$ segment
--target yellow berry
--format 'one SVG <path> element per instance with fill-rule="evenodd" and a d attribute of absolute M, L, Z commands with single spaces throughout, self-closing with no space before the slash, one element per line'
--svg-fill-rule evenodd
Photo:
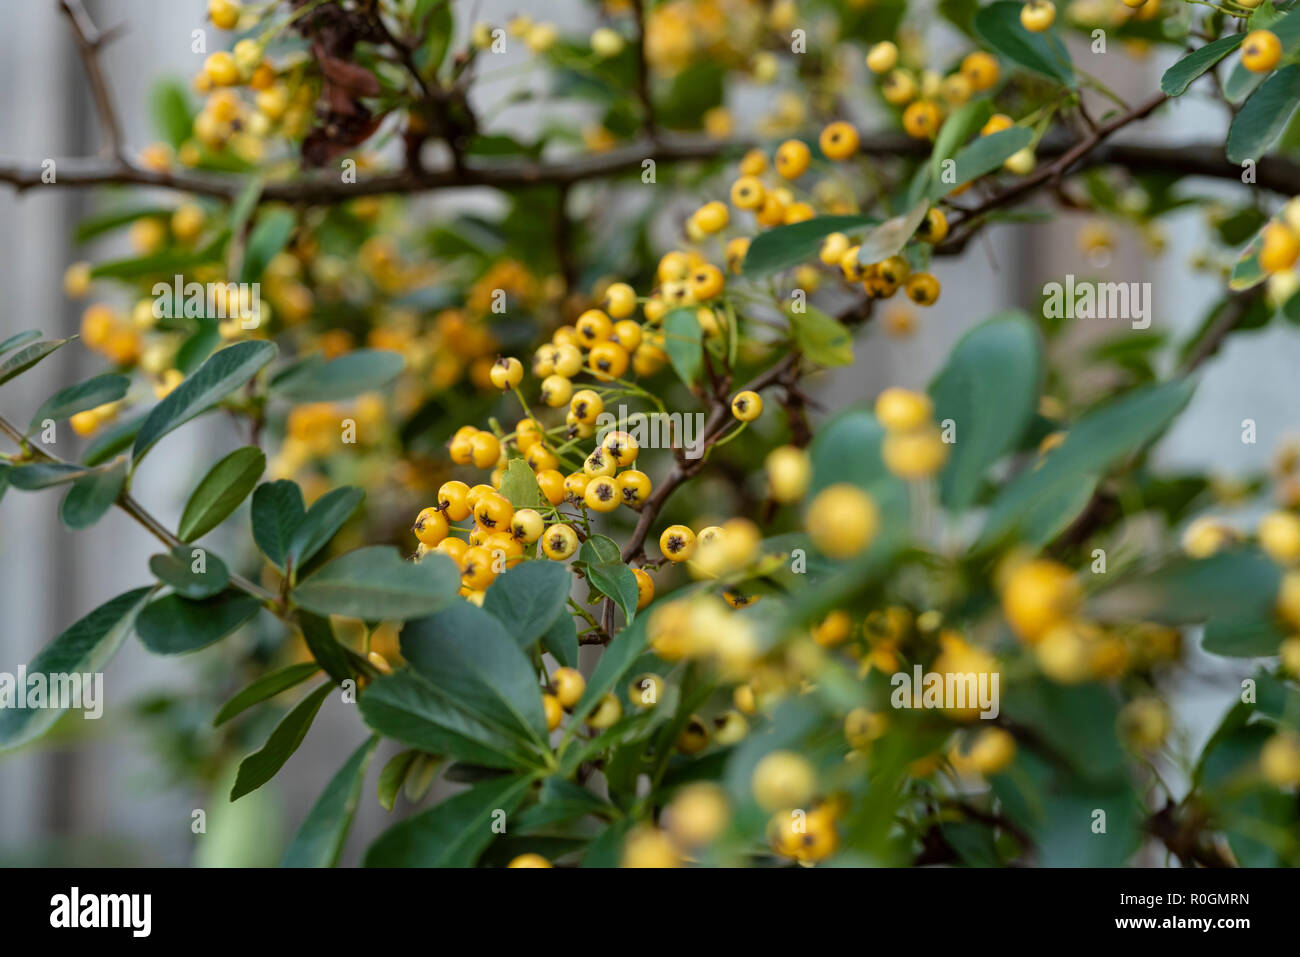
<path fill-rule="evenodd" d="M 752 773 L 751 788 L 755 800 L 763 809 L 771 811 L 783 808 L 802 808 L 811 801 L 816 785 L 816 772 L 807 759 L 792 751 L 778 750 L 769 753 L 759 760 Z"/>
<path fill-rule="evenodd" d="M 819 146 L 823 154 L 829 159 L 838 161 L 849 158 L 857 152 L 860 144 L 860 139 L 857 130 L 852 124 L 841 121 L 831 123 L 823 129 L 819 137 Z"/>
<path fill-rule="evenodd" d="M 555 671 L 551 677 L 551 682 L 555 696 L 564 709 L 571 709 L 577 704 L 586 688 L 585 679 L 581 673 L 574 668 L 562 667 Z"/>
<path fill-rule="evenodd" d="M 682 525 L 671 525 L 662 532 L 659 541 L 660 549 L 664 556 L 673 562 L 680 562 L 689 560 L 694 554 L 696 547 L 696 537 L 694 533 L 689 527 Z"/>
<path fill-rule="evenodd" d="M 734 397 L 731 403 L 731 410 L 734 417 L 741 422 L 751 422 L 755 420 L 761 415 L 763 408 L 763 401 L 761 396 L 753 391 L 747 390 L 739 393 Z"/>
<path fill-rule="evenodd" d="M 436 508 L 425 508 L 419 514 L 412 529 L 420 543 L 430 547 L 434 546 L 447 537 L 449 529 L 447 520 L 442 511 Z"/>
<path fill-rule="evenodd" d="M 532 853 L 526 853 L 515 857 L 507 864 L 507 868 L 533 868 L 537 869 L 550 868 L 553 866 L 545 858 L 538 854 Z"/>
<path fill-rule="evenodd" d="M 874 538 L 879 524 L 879 512 L 874 500 L 865 492 L 855 486 L 847 484 L 835 484 L 816 494 L 809 506 L 806 518 L 807 530 L 816 547 L 831 558 L 849 558 L 865 550 Z"/>
<path fill-rule="evenodd" d="M 890 72 L 897 64 L 899 50 L 893 42 L 883 41 L 872 46 L 866 57 L 866 64 L 873 74 L 884 74 Z"/>
<path fill-rule="evenodd" d="M 1023 27 L 1030 32 L 1042 32 L 1050 28 L 1055 19 L 1056 11 L 1054 4 L 1049 0 L 1028 0 L 1022 8 L 1020 15 L 1020 20 Z"/>
<path fill-rule="evenodd" d="M 807 144 L 799 140 L 791 140 L 784 141 L 777 149 L 774 161 L 775 168 L 779 175 L 788 180 L 796 179 L 806 171 L 811 162 L 811 152 Z"/>
<path fill-rule="evenodd" d="M 1011 570 L 1004 583 L 1001 597 L 1003 613 L 1011 627 L 1021 638 L 1030 643 L 1038 642 L 1051 628 L 1072 615 L 1080 600 L 1080 589 L 1070 569 L 1056 562 L 1047 560 L 1031 560 Z"/>
<path fill-rule="evenodd" d="M 1259 73 L 1270 72 L 1276 67 L 1282 56 L 1281 43 L 1277 35 L 1268 30 L 1259 29 L 1250 31 L 1243 40 L 1241 63 L 1249 71 Z"/>
<path fill-rule="evenodd" d="M 542 538 L 542 549 L 547 558 L 558 561 L 566 560 L 576 552 L 579 544 L 577 534 L 573 528 L 566 524 L 554 524 L 548 527 Z"/>
<path fill-rule="evenodd" d="M 490 378 L 494 386 L 504 391 L 515 387 L 522 381 L 523 373 L 523 366 L 517 358 L 511 357 L 501 357 L 495 361 L 490 371 Z"/>
<path fill-rule="evenodd" d="M 543 708 L 548 730 L 553 732 L 563 721 L 564 710 L 556 696 L 551 694 L 542 694 Z"/>

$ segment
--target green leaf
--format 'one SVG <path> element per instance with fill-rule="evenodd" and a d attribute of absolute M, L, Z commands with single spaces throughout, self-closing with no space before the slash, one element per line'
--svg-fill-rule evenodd
<path fill-rule="evenodd" d="M 46 419 L 62 421 L 78 413 L 122 398 L 129 388 L 130 380 L 126 375 L 108 373 L 62 389 L 45 401 L 33 416 L 27 431 L 28 436 L 38 430 Z"/>
<path fill-rule="evenodd" d="M 94 477 L 102 469 L 94 469 L 71 463 L 37 462 L 13 467 L 8 472 L 9 482 L 13 487 L 23 490 L 38 490 L 56 485 Z"/>
<path fill-rule="evenodd" d="M 944 367 L 929 388 L 935 404 L 935 420 L 941 423 L 950 418 L 956 425 L 955 442 L 941 479 L 941 499 L 951 511 L 966 510 L 974 501 L 987 468 L 1014 448 L 1035 414 L 1042 371 L 1041 347 L 1038 332 L 1025 314 L 1011 311 L 977 325 L 958 342 Z"/>
<path fill-rule="evenodd" d="M 204 477 L 189 498 L 179 522 L 178 537 L 185 542 L 195 541 L 216 527 L 233 512 L 255 486 L 265 467 L 265 454 L 255 445 L 235 450 L 215 464 Z"/>
<path fill-rule="evenodd" d="M 664 347 L 673 368 L 681 380 L 689 386 L 694 382 L 703 364 L 702 333 L 694 308 L 679 308 L 668 313 L 663 322 L 663 328 L 665 336 Z"/>
<path fill-rule="evenodd" d="M 1024 126 L 1015 126 L 1008 129 L 980 137 L 957 153 L 951 173 L 932 183 L 930 197 L 937 200 L 959 186 L 973 181 L 1000 168 L 1009 157 L 1030 144 L 1033 139 L 1033 130 Z"/>
<path fill-rule="evenodd" d="M 382 769 L 377 785 L 378 798 L 381 805 L 389 812 L 393 810 L 397 796 L 403 785 L 417 758 L 423 757 L 422 752 L 411 748 L 400 752 L 393 756 Z"/>
<path fill-rule="evenodd" d="M 647 645 L 646 626 L 646 617 L 642 616 L 631 623 L 615 636 L 606 648 L 588 681 L 583 695 L 573 710 L 573 728 L 590 713 L 605 694 L 618 684 L 645 650 Z"/>
<path fill-rule="evenodd" d="M 1235 657 L 1251 657 L 1276 654 L 1282 636 L 1273 621 L 1274 604 L 1282 576 L 1275 563 L 1254 549 L 1232 549 L 1201 560 L 1181 558 L 1146 573 L 1128 573 L 1123 580 L 1091 597 L 1089 611 L 1104 620 L 1145 620 L 1174 625 L 1208 623 L 1202 645 L 1212 653 Z"/>
<path fill-rule="evenodd" d="M 1001 55 L 1022 67 L 1073 88 L 1075 81 L 1070 56 L 1053 31 L 1032 33 L 1024 28 L 1020 21 L 1021 4 L 1015 0 L 1000 0 L 977 11 L 973 24 L 977 37 Z"/>
<path fill-rule="evenodd" d="M 259 485 L 253 493 L 251 508 L 252 535 L 258 547 L 268 559 L 283 571 L 293 534 L 306 515 L 301 489 L 291 480 L 283 479 Z"/>
<path fill-rule="evenodd" d="M 402 654 L 412 669 L 456 706 L 535 751 L 546 751 L 547 729 L 537 677 L 527 655 L 494 616 L 468 602 L 459 600 L 437 613 L 408 623 L 400 636 Z"/>
<path fill-rule="evenodd" d="M 164 140 L 175 149 L 179 149 L 190 137 L 192 128 L 192 114 L 187 94 L 184 87 L 176 81 L 162 81 L 154 85 L 151 97 L 151 103 L 154 125 Z"/>
<path fill-rule="evenodd" d="M 147 587 L 130 591 L 107 602 L 80 619 L 52 640 L 27 667 L 27 676 L 42 675 L 98 674 L 103 671 L 130 631 L 136 615 L 154 589 Z M 0 709 L 0 751 L 13 749 L 41 735 L 56 722 L 66 709 L 47 707 L 19 707 L 8 705 Z"/>
<path fill-rule="evenodd" d="M 1281 68 L 1267 77 L 1245 102 L 1233 120 L 1228 133 L 1226 148 L 1227 157 L 1230 162 L 1239 164 L 1247 160 L 1259 160 L 1283 132 L 1300 102 L 1300 65 L 1292 64 Z"/>
<path fill-rule="evenodd" d="M 953 111 L 941 127 L 936 137 L 930 165 L 932 181 L 940 180 L 945 160 L 952 158 L 958 149 L 987 122 L 993 112 L 992 101 L 986 97 L 970 101 Z"/>
<path fill-rule="evenodd" d="M 302 607 L 322 615 L 337 614 L 369 620 L 408 619 L 430 614 L 442 608 L 455 599 L 459 588 L 459 573 L 454 563 L 444 555 L 428 555 L 419 563 L 403 561 L 396 549 L 390 546 L 373 546 L 355 550 L 333 559 L 292 590 L 293 600 Z"/>
<path fill-rule="evenodd" d="M 187 376 L 193 373 L 211 354 L 221 340 L 219 321 L 210 320 L 198 320 L 196 330 L 186 338 L 177 351 L 173 366 Z"/>
<path fill-rule="evenodd" d="M 213 727 L 221 725 L 253 706 L 276 696 L 310 678 L 320 670 L 320 666 L 314 662 L 302 662 L 261 676 L 237 693 L 223 705 L 213 720 Z"/>
<path fill-rule="evenodd" d="M 395 380 L 403 370 L 404 360 L 400 353 L 384 350 L 360 349 L 329 361 L 324 361 L 318 357 L 311 357 L 280 373 L 272 380 L 269 391 L 274 396 L 297 402 L 331 401 L 349 398 L 385 387 Z"/>
<path fill-rule="evenodd" d="M 824 238 L 832 233 L 855 231 L 877 223 L 875 218 L 858 215 L 837 215 L 833 216 L 818 216 L 802 222 L 773 228 L 756 236 L 750 244 L 743 263 L 743 275 L 747 278 L 762 277 L 803 263 L 816 256 Z"/>
<path fill-rule="evenodd" d="M 265 214 L 252 229 L 249 235 L 239 276 L 241 283 L 257 282 L 272 259 L 283 250 L 291 237 L 296 224 L 294 211 L 286 209 L 278 209 Z"/>
<path fill-rule="evenodd" d="M 454 22 L 450 3 L 442 3 L 437 0 L 419 0 L 411 18 L 415 36 L 422 38 L 413 54 L 413 59 L 420 74 L 429 79 L 435 78 L 450 45 L 454 31 Z"/>
<path fill-rule="evenodd" d="M 593 533 L 581 546 L 578 555 L 578 561 L 588 564 L 604 564 L 621 560 L 621 549 L 615 541 L 607 536 Z"/>
<path fill-rule="evenodd" d="M 66 339 L 40 341 L 25 347 L 10 356 L 0 363 L 0 383 L 3 383 L 26 371 L 71 340 Z"/>
<path fill-rule="evenodd" d="M 234 589 L 229 589 L 216 596 L 200 601 L 188 600 L 177 594 L 168 595 L 149 604 L 140 614 L 136 622 L 136 631 L 145 647 L 153 653 L 166 655 L 190 653 L 214 644 L 256 617 L 261 605 L 257 599 Z"/>
<path fill-rule="evenodd" d="M 851 365 L 854 361 L 852 332 L 839 321 L 813 306 L 807 304 L 803 313 L 788 312 L 795 341 L 801 353 L 812 362 L 825 367 Z"/>
<path fill-rule="evenodd" d="M 907 212 L 893 217 L 870 230 L 861 242 L 858 255 L 859 262 L 865 264 L 876 263 L 899 253 L 904 247 L 924 219 L 929 209 L 929 200 L 923 199 L 914 204 Z"/>
<path fill-rule="evenodd" d="M 219 262 L 218 243 L 213 242 L 201 249 L 191 250 L 165 249 L 159 252 L 144 256 L 135 256 L 97 263 L 91 270 L 92 279 L 108 278 L 124 280 L 137 280 L 151 277 L 185 275 L 200 267 Z"/>
<path fill-rule="evenodd" d="M 40 339 L 42 334 L 40 330 L 27 330 L 11 335 L 0 342 L 0 355 L 18 347 L 35 341 Z"/>
<path fill-rule="evenodd" d="M 366 495 L 362 490 L 351 486 L 345 486 L 330 491 L 317 500 L 306 513 L 293 532 L 289 542 L 288 559 L 294 568 L 302 568 L 321 548 L 325 546 L 360 505 Z"/>
<path fill-rule="evenodd" d="M 1181 58 L 1162 75 L 1160 86 L 1162 91 L 1173 98 L 1182 95 L 1194 81 L 1239 47 L 1244 39 L 1245 33 L 1232 33 L 1206 44 Z"/>
<path fill-rule="evenodd" d="M 638 598 L 638 591 L 636 579 L 631 569 L 620 561 L 586 566 L 590 584 L 602 594 L 612 598 L 624 614 L 626 621 L 631 622 L 635 617 Z"/>
<path fill-rule="evenodd" d="M 814 494 L 833 484 L 847 483 L 866 488 L 889 474 L 885 469 L 880 450 L 885 431 L 867 408 L 849 408 L 837 415 L 817 432 L 809 449 L 813 472 L 810 494 Z"/>
<path fill-rule="evenodd" d="M 145 416 L 137 416 L 131 419 L 116 423 L 98 434 L 88 446 L 83 457 L 84 465 L 95 466 L 101 464 L 121 452 L 129 448 L 144 421 Z"/>
<path fill-rule="evenodd" d="M 173 212 L 172 208 L 159 205 L 123 208 L 114 208 L 81 220 L 74 231 L 74 241 L 79 244 L 116 230 L 142 219 L 151 218 L 162 220 L 169 219 Z"/>
<path fill-rule="evenodd" d="M 228 346 L 207 359 L 199 369 L 183 381 L 149 412 L 136 437 L 133 448 L 133 459 L 138 462 L 148 450 L 167 433 L 206 411 L 246 383 L 276 355 L 276 346 L 265 341 L 244 341 Z"/>
<path fill-rule="evenodd" d="M 354 818 L 367 768 L 379 741 L 378 737 L 372 736 L 355 751 L 329 782 L 300 827 L 282 860 L 282 867 L 332 867 L 336 865 Z"/>
<path fill-rule="evenodd" d="M 369 662 L 341 643 L 335 636 L 328 619 L 301 610 L 297 615 L 305 643 L 314 659 L 336 683 L 353 680 L 360 674 L 368 674 Z"/>
<path fill-rule="evenodd" d="M 508 463 L 500 485 L 500 492 L 516 509 L 541 507 L 545 502 L 535 474 L 522 458 L 513 458 Z"/>
<path fill-rule="evenodd" d="M 571 578 L 568 568 L 562 563 L 543 560 L 520 562 L 498 577 L 486 591 L 482 608 L 497 619 L 521 648 L 529 649 L 564 611 L 569 594 Z"/>
<path fill-rule="evenodd" d="M 1138 451 L 1158 436 L 1189 401 L 1196 383 L 1186 378 L 1135 390 L 1089 413 L 1069 430 L 1063 443 L 1047 454 L 1041 464 L 1026 469 L 1007 485 L 994 501 L 980 539 L 981 544 L 991 543 L 1022 525 L 1026 515 L 1052 501 L 1078 502 L 1077 491 L 1083 476 L 1099 477 L 1122 458 Z M 1067 523 L 1072 514 L 1062 517 Z"/>
<path fill-rule="evenodd" d="M 404 669 L 394 674 L 380 677 L 367 687 L 358 700 L 362 718 L 371 729 L 406 746 L 430 753 L 444 755 L 474 765 L 503 769 L 516 769 L 534 766 L 536 758 L 518 739 L 480 720 L 456 705 L 447 694 L 435 688 L 411 669 Z"/>
<path fill-rule="evenodd" d="M 532 776 L 509 775 L 484 781 L 390 828 L 371 845 L 365 857 L 366 867 L 471 867 L 496 836 L 493 824 L 501 812 L 509 816 L 519 807 L 532 785 Z"/>
<path fill-rule="evenodd" d="M 177 594 L 184 598 L 195 600 L 210 598 L 220 593 L 229 582 L 229 572 L 220 557 L 196 546 L 191 547 L 181 546 L 168 553 L 154 555 L 150 558 L 149 567 L 159 581 L 172 587 Z M 201 571 L 194 571 L 195 563 L 200 563 Z"/>
<path fill-rule="evenodd" d="M 572 615 L 565 613 L 557 617 L 548 630 L 542 635 L 540 640 L 543 649 L 551 654 L 562 667 L 577 667 L 579 648 L 575 621 Z"/>
<path fill-rule="evenodd" d="M 235 783 L 230 794 L 231 802 L 259 788 L 272 779 L 289 758 L 294 754 L 304 739 L 325 699 L 334 686 L 326 682 L 301 701 L 277 726 L 262 749 L 244 758 L 239 767 Z"/>
<path fill-rule="evenodd" d="M 125 483 L 127 472 L 127 460 L 122 456 L 110 468 L 100 469 L 72 483 L 60 506 L 60 518 L 68 528 L 78 530 L 87 528 L 95 524 L 115 503 Z"/>

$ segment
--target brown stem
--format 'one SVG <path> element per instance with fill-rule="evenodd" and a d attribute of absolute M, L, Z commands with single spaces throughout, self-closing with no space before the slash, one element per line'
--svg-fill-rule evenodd
<path fill-rule="evenodd" d="M 645 136 L 654 143 L 658 138 L 657 119 L 651 92 L 649 67 L 646 51 L 645 0 L 636 0 L 633 4 L 636 26 L 636 39 L 635 43 L 637 68 L 636 87 L 636 94 L 642 109 L 642 128 Z"/>
<path fill-rule="evenodd" d="M 99 61 L 99 52 L 110 37 L 96 28 L 80 0 L 60 0 L 60 9 L 69 19 L 90 86 L 106 141 L 105 153 L 125 163 L 125 155 L 121 125 L 112 98 L 108 83 Z"/>

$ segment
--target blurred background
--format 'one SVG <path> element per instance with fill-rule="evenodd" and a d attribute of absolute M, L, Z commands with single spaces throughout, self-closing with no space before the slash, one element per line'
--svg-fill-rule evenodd
<path fill-rule="evenodd" d="M 105 717 L 93 723 L 74 716 L 39 744 L 0 756 L 0 865 L 208 865 L 273 863 L 327 780 L 365 734 L 351 707 L 331 696 L 302 747 L 274 782 L 231 806 L 222 787 L 205 794 L 174 775 L 159 742 L 201 741 L 214 711 L 196 692 L 231 642 L 177 660 L 149 656 L 132 637 L 105 673 Z M 1037 309 L 1043 284 L 1071 274 L 1154 284 L 1154 323 L 1143 335 L 1188 336 L 1223 288 L 1217 275 L 1189 271 L 1187 261 L 1208 243 L 1204 204 L 1195 204 L 1168 220 L 1163 254 L 1121 231 L 1109 256 L 1085 258 L 1077 238 L 1089 220 L 1068 213 L 1052 224 L 995 226 L 960 257 L 935 262 L 944 292 L 937 306 L 923 312 L 911 337 L 888 337 L 876 322 L 858 336 L 856 364 L 822 380 L 819 394 L 829 409 L 869 398 L 888 385 L 924 387 L 955 341 L 970 325 L 1004 308 Z M 120 512 L 110 512 L 90 533 L 70 533 L 57 520 L 60 490 L 8 495 L 0 503 L 0 671 L 14 672 L 61 630 L 105 600 L 148 581 L 147 558 L 159 550 L 155 541 Z M 1157 462 L 1171 469 L 1198 469 L 1229 478 L 1263 470 L 1288 428 L 1300 433 L 1300 391 L 1294 387 L 1300 335 L 1278 322 L 1260 331 L 1234 335 L 1224 351 L 1205 365 L 1194 403 L 1160 445 Z M 0 33 L 0 77 L 7 91 L 0 109 L 0 159 L 28 161 L 93 154 L 100 142 L 90 94 L 67 22 L 53 0 L 31 0 L 6 8 L 7 29 Z M 106 201 L 102 193 L 35 187 L 20 197 L 0 187 L 0 338 L 30 327 L 61 337 L 77 332 L 82 305 L 64 297 L 60 280 L 69 262 L 122 255 L 120 236 L 87 249 L 73 246 L 73 226 Z M 205 26 L 205 0 L 88 0 L 87 8 L 100 28 L 124 26 L 103 57 L 129 145 L 137 150 L 155 140 L 148 104 L 153 81 L 162 76 L 189 78 L 204 59 L 191 51 L 192 31 Z M 189 490 L 212 462 L 243 441 L 226 420 L 211 418 L 169 437 L 136 478 L 135 495 L 173 528 Z M 1202 657 L 1191 642 L 1192 668 L 1172 694 L 1192 754 L 1228 707 L 1249 662 Z M 101 360 L 75 344 L 0 390 L 0 413 L 23 421 L 55 389 L 101 370 Z M 593 6 L 576 0 L 455 2 L 459 44 L 475 19 L 500 25 L 517 12 L 551 20 L 580 38 L 598 24 Z M 1227 117 L 1211 103 L 1191 96 L 1124 135 L 1136 141 L 1222 141 Z M 1076 46 L 1076 60 L 1129 100 L 1148 95 L 1175 54 L 1166 47 L 1135 61 L 1117 48 L 1107 55 Z M 365 845 L 391 820 L 373 797 L 376 772 L 389 755 L 381 751 L 373 763 L 344 863 L 355 863 Z M 519 133 L 553 121 L 584 123 L 582 111 L 571 106 L 548 112 L 533 105 L 493 110 L 492 131 Z M 729 105 L 743 134 L 771 96 L 758 87 L 733 91 Z M 413 199 L 430 210 L 496 201 L 490 191 Z M 1128 323 L 1096 320 L 1066 337 L 1072 343 L 1121 334 Z M 929 42 L 936 51 L 965 52 L 969 43 L 937 19 Z M 500 105 L 522 78 L 484 85 L 477 92 L 481 112 Z M 883 125 L 874 94 L 864 91 L 853 118 L 868 132 Z M 666 246 L 676 222 L 700 202 L 690 195 L 664 209 Z M 195 706 L 169 709 L 150 722 L 138 718 L 160 694 Z M 1232 193 L 1231 183 L 1190 182 L 1183 188 L 1208 198 Z M 1247 417 L 1257 422 L 1258 444 L 1242 445 L 1241 424 Z M 192 813 L 206 811 L 207 834 L 191 833 Z M 208 28 L 209 50 L 218 48 L 225 36 Z M 510 63 L 525 57 L 517 44 L 503 56 Z M 1247 510 L 1228 517 L 1246 526 L 1252 516 Z M 584 196 L 578 189 L 571 210 L 580 215 Z"/>

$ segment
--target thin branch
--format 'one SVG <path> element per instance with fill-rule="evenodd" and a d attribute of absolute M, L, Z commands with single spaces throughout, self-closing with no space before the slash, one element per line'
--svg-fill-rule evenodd
<path fill-rule="evenodd" d="M 642 109 L 642 128 L 646 137 L 653 141 L 658 139 L 657 119 L 651 92 L 649 67 L 646 51 L 645 0 L 634 0 L 633 6 L 636 25 L 635 47 L 637 68 L 636 87 L 636 94 Z"/>
<path fill-rule="evenodd" d="M 114 33 L 102 33 L 94 25 L 80 0 L 61 0 L 60 9 L 69 19 L 90 86 L 100 121 L 104 129 L 106 153 L 124 163 L 126 159 L 121 124 L 117 114 L 107 80 L 99 61 L 99 52 Z"/>
<path fill-rule="evenodd" d="M 1147 116 L 1169 98 L 1162 91 L 1136 107 L 1098 126 L 1087 135 L 1065 150 L 1052 162 L 1042 165 L 1010 187 L 997 193 L 953 222 L 953 235 L 942 245 L 950 250 L 960 251 L 974 234 L 982 217 L 989 212 L 1022 199 L 1044 184 L 1057 182 L 1077 164 L 1095 150 L 1109 136 L 1128 125 Z"/>
<path fill-rule="evenodd" d="M 183 547 L 187 545 L 172 533 L 124 489 L 114 503 L 169 548 Z M 5 418 L 0 417 L 0 431 L 15 442 L 35 460 L 55 464 L 71 464 L 59 457 L 31 445 L 23 434 Z M 276 596 L 234 572 L 229 572 L 229 579 L 231 584 L 249 594 L 275 606 L 278 602 Z"/>

